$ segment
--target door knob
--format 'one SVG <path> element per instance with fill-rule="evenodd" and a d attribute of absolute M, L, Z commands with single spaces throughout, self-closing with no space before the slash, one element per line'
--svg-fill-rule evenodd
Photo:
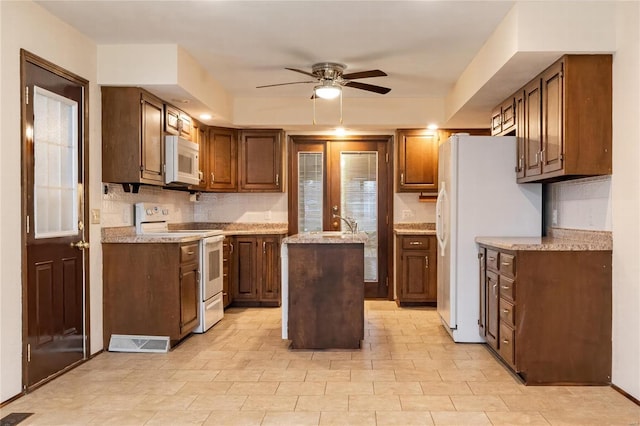
<path fill-rule="evenodd" d="M 89 243 L 84 241 L 79 241 L 75 243 L 70 243 L 70 247 L 74 247 L 79 249 L 82 250 L 89 248 Z"/>

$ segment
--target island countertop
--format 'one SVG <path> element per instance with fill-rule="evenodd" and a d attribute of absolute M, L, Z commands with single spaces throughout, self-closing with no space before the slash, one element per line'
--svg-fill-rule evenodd
<path fill-rule="evenodd" d="M 368 237 L 365 232 L 349 233 L 327 231 L 325 232 L 313 232 L 301 233 L 290 236 L 283 239 L 283 244 L 355 244 L 360 243 L 364 244 L 368 241 Z"/>

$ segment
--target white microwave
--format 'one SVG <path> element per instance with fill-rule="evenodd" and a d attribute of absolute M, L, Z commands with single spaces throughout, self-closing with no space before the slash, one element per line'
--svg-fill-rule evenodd
<path fill-rule="evenodd" d="M 181 137 L 172 135 L 167 135 L 165 142 L 165 158 L 166 162 L 165 179 L 165 184 L 178 183 L 192 185 L 198 185 L 200 182 L 199 159 L 199 145 L 189 141 Z"/>

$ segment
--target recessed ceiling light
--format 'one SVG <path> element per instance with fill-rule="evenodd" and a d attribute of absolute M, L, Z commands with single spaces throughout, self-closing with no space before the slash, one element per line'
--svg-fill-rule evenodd
<path fill-rule="evenodd" d="M 342 127 L 339 127 L 335 129 L 335 135 L 338 136 L 345 136 L 346 134 L 346 129 Z"/>
<path fill-rule="evenodd" d="M 432 123 L 427 126 L 427 129 L 432 130 L 436 130 L 438 129 L 438 125 Z"/>
<path fill-rule="evenodd" d="M 213 117 L 209 114 L 200 114 L 199 117 L 200 119 L 205 120 L 209 120 Z"/>

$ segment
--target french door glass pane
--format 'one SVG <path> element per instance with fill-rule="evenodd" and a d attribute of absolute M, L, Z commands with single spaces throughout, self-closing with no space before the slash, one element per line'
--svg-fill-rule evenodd
<path fill-rule="evenodd" d="M 298 228 L 299 232 L 322 231 L 323 227 L 322 220 L 323 196 L 323 154 L 319 152 L 298 152 Z"/>
<path fill-rule="evenodd" d="M 48 238 L 78 234 L 78 145 L 78 127 L 77 116 L 78 106 L 76 102 L 36 86 L 34 92 L 34 129 L 33 133 L 34 151 L 34 212 L 35 238 Z"/>
<path fill-rule="evenodd" d="M 358 230 L 366 232 L 368 236 L 368 241 L 365 245 L 365 281 L 378 282 L 378 219 L 377 215 L 378 209 L 378 168 L 378 152 L 341 152 L 341 215 L 356 218 L 358 225 Z"/>

